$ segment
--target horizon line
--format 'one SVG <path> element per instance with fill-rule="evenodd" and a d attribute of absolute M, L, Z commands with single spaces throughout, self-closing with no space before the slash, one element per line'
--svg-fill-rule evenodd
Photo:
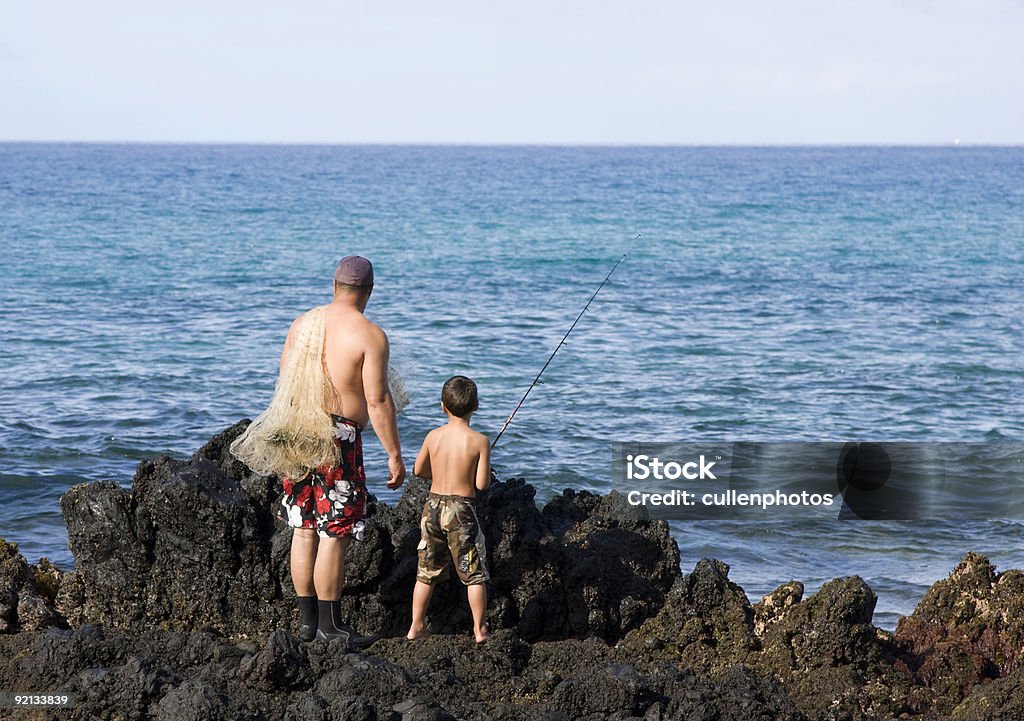
<path fill-rule="evenodd" d="M 925 141 L 871 141 L 777 142 L 645 142 L 623 141 L 366 141 L 278 140 L 210 140 L 54 139 L 0 139 L 0 145 L 170 145 L 193 146 L 297 146 L 320 147 L 513 147 L 645 148 L 813 148 L 831 147 L 838 148 L 1007 148 L 1024 147 L 1024 141 L 990 142 L 949 141 L 945 142 Z"/>

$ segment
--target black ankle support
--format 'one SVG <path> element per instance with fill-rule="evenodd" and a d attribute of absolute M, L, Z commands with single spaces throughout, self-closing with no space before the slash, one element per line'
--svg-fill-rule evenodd
<path fill-rule="evenodd" d="M 318 600 L 316 596 L 298 596 L 297 601 L 301 617 L 300 624 L 314 629 L 318 626 Z"/>
<path fill-rule="evenodd" d="M 349 630 L 344 625 L 340 616 L 340 601 L 336 600 L 330 601 L 318 600 L 319 614 L 318 629 L 327 634 L 337 633 Z"/>

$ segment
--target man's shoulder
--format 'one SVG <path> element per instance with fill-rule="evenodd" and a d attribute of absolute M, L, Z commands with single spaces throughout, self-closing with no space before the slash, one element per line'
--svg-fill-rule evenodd
<path fill-rule="evenodd" d="M 387 334 L 381 327 L 369 319 L 365 319 L 368 331 L 376 340 L 383 341 L 387 341 Z"/>
<path fill-rule="evenodd" d="M 328 320 L 329 324 L 343 331 L 347 341 L 357 338 L 368 343 L 383 344 L 388 340 L 384 331 L 376 324 L 360 313 L 336 315 Z"/>
<path fill-rule="evenodd" d="M 288 333 L 289 336 L 296 332 L 298 327 L 303 320 L 306 316 L 306 313 L 302 313 L 293 319 L 290 325 Z"/>
<path fill-rule="evenodd" d="M 379 326 L 364 315 L 359 313 L 357 317 L 350 320 L 352 328 L 368 340 L 376 342 L 383 342 L 387 340 L 386 333 Z"/>
<path fill-rule="evenodd" d="M 311 308 L 301 313 L 294 318 L 291 324 L 290 330 L 294 330 L 305 320 L 312 317 L 314 313 L 319 311 L 322 312 L 326 310 L 326 306 L 316 306 L 318 307 Z"/>

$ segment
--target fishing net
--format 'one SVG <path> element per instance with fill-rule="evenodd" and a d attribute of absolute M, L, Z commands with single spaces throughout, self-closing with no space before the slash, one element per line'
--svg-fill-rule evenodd
<path fill-rule="evenodd" d="M 315 468 L 325 464 L 336 465 L 338 461 L 334 427 L 327 409 L 337 407 L 337 395 L 324 369 L 323 357 L 325 305 L 304 313 L 296 329 L 293 344 L 286 357 L 270 404 L 230 446 L 231 453 L 256 473 L 299 479 Z M 388 381 L 396 411 L 400 413 L 408 404 L 409 396 L 403 374 L 393 366 L 388 366 Z"/>
<path fill-rule="evenodd" d="M 408 404 L 410 400 L 410 395 L 408 390 L 403 372 L 398 368 L 389 364 L 388 371 L 388 382 L 394 405 L 395 405 L 396 413 L 400 414 Z"/>
<path fill-rule="evenodd" d="M 302 478 L 314 468 L 327 464 L 337 465 L 337 451 L 333 424 L 324 402 L 334 398 L 334 391 L 325 374 L 322 360 L 325 305 L 306 312 L 298 324 L 292 347 L 285 358 L 270 404 L 230 446 L 231 453 L 258 474 L 283 476 L 294 479 Z"/>

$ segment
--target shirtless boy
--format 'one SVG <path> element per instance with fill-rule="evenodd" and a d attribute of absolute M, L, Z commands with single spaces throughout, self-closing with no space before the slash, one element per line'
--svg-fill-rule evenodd
<path fill-rule="evenodd" d="M 425 616 L 435 582 L 445 573 L 449 562 L 454 560 L 456 572 L 465 585 L 472 614 L 476 642 L 483 642 L 491 636 L 484 621 L 487 602 L 485 582 L 489 579 L 484 536 L 475 510 L 475 494 L 488 488 L 490 481 L 489 443 L 487 437 L 470 427 L 470 419 L 478 404 L 476 383 L 463 376 L 454 376 L 445 382 L 441 395 L 441 407 L 448 417 L 448 423 L 429 432 L 415 461 L 414 475 L 431 480 L 431 487 L 421 515 L 417 575 L 413 596 L 412 623 L 406 638 L 413 639 L 425 634 Z"/>

